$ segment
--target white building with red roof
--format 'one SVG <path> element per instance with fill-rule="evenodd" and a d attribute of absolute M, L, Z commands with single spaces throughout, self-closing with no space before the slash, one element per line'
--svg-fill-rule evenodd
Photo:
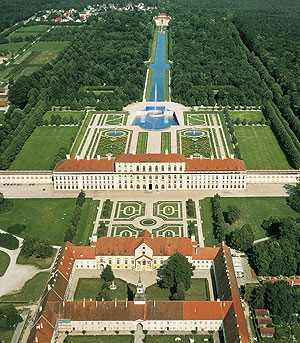
<path fill-rule="evenodd" d="M 33 319 L 33 325 L 27 343 L 50 343 L 55 342 L 59 334 L 67 331 L 80 335 L 84 329 L 88 334 L 113 332 L 117 330 L 121 333 L 125 333 L 131 330 L 136 330 L 138 325 L 142 325 L 143 330 L 159 331 L 190 331 L 195 330 L 203 332 L 216 331 L 222 331 L 226 342 L 231 343 L 250 343 L 246 322 L 240 298 L 239 291 L 233 268 L 230 249 L 224 245 L 212 248 L 195 248 L 191 239 L 189 244 L 185 241 L 182 245 L 175 242 L 176 238 L 170 238 L 174 243 L 175 248 L 164 246 L 164 256 L 177 250 L 190 254 L 186 257 L 193 261 L 204 258 L 210 261 L 210 267 L 215 277 L 217 292 L 217 299 L 210 301 L 171 301 L 147 300 L 143 297 L 138 297 L 137 301 L 68 301 L 68 290 L 75 272 L 81 266 L 82 262 L 89 263 L 84 268 L 98 267 L 97 262 L 98 254 L 108 254 L 119 253 L 125 255 L 124 246 L 120 244 L 116 247 L 105 247 L 105 242 L 100 239 L 90 247 L 78 247 L 68 242 L 61 248 L 40 303 L 38 311 Z M 133 244 L 128 250 L 136 249 L 146 242 L 149 248 L 148 239 L 152 239 L 153 259 L 162 243 L 146 234 L 138 239 L 137 246 Z M 146 250 L 147 255 L 151 253 Z M 117 237 L 107 237 L 115 239 Z M 124 242 L 127 237 L 123 237 Z"/>
<path fill-rule="evenodd" d="M 160 14 L 157 16 L 153 17 L 153 19 L 155 22 L 157 26 L 168 26 L 169 23 L 172 18 L 171 17 L 164 14 Z"/>

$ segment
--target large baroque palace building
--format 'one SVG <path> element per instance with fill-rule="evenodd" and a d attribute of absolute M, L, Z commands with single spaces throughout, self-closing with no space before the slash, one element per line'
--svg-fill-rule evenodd
<path fill-rule="evenodd" d="M 122 154 L 115 158 L 99 159 L 74 159 L 68 158 L 59 162 L 53 171 L 0 171 L 0 185 L 52 184 L 55 191 L 102 190 L 217 190 L 245 190 L 248 184 L 273 184 L 296 183 L 300 178 L 300 170 L 278 170 L 274 171 L 266 170 L 247 170 L 243 161 L 234 158 L 226 159 L 215 159 L 187 158 L 183 155 L 177 154 Z"/>
<path fill-rule="evenodd" d="M 195 330 L 203 332 L 214 331 L 222 331 L 226 343 L 250 343 L 231 256 L 230 249 L 223 244 L 216 247 L 206 248 L 198 247 L 196 242 L 189 238 L 167 237 L 154 237 L 146 231 L 138 237 L 106 237 L 100 238 L 93 242 L 90 247 L 79 247 L 67 242 L 60 250 L 52 272 L 41 300 L 39 308 L 34 319 L 28 343 L 53 343 L 60 333 L 70 332 L 79 334 L 84 330 L 92 334 L 100 334 L 106 332 L 136 330 L 139 324 L 145 330 L 158 331 L 188 331 Z M 108 264 L 115 268 L 129 268 L 137 270 L 152 270 L 162 265 L 168 257 L 177 251 L 183 253 L 191 263 L 195 265 L 196 269 L 208 269 L 214 275 L 216 290 L 215 300 L 209 301 L 162 301 L 146 300 L 142 285 L 138 283 L 137 294 L 133 301 L 74 301 L 69 296 L 70 286 L 77 270 L 101 269 Z"/>

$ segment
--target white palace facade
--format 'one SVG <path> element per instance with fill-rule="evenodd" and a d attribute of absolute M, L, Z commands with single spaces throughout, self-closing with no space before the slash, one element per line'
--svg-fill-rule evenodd
<path fill-rule="evenodd" d="M 247 170 L 242 160 L 232 158 L 224 159 L 188 158 L 179 154 L 124 154 L 112 158 L 100 159 L 99 155 L 96 159 L 72 159 L 68 156 L 57 164 L 53 171 L 0 171 L 0 185 L 41 185 L 52 184 L 55 191 L 61 192 L 73 190 L 77 192 L 82 189 L 86 191 L 117 190 L 208 190 L 245 190 L 248 184 L 293 184 L 300 180 L 300 170 Z"/>

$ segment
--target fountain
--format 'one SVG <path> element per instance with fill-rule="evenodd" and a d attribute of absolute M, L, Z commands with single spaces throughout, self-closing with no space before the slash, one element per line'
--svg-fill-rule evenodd
<path fill-rule="evenodd" d="M 116 290 L 117 288 L 117 287 L 114 283 L 114 281 L 111 282 L 113 283 L 109 286 L 110 290 Z"/>

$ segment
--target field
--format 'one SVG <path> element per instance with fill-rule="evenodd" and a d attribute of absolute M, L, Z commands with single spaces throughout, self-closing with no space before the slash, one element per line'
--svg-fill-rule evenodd
<path fill-rule="evenodd" d="M 9 41 L 12 38 L 20 38 L 20 37 L 24 39 L 26 37 L 33 36 L 35 37 L 39 35 L 40 34 L 36 32 L 20 31 L 16 31 L 12 33 L 8 36 Z"/>
<path fill-rule="evenodd" d="M 18 33 L 19 31 L 26 32 L 41 32 L 45 31 L 51 27 L 50 25 L 33 25 L 35 26 L 30 26 L 22 27 L 18 29 Z"/>
<path fill-rule="evenodd" d="M 83 116 L 83 112 L 81 111 L 49 111 L 47 112 L 46 112 L 43 118 L 44 120 L 48 120 L 50 122 L 52 114 L 56 115 L 60 115 L 63 118 L 68 118 L 72 117 L 77 121 L 79 121 Z"/>
<path fill-rule="evenodd" d="M 256 122 L 259 121 L 264 118 L 262 111 L 250 111 L 244 110 L 246 111 L 228 111 L 229 116 L 234 122 L 238 117 L 242 121 L 245 119 L 247 122 L 252 121 Z"/>
<path fill-rule="evenodd" d="M 185 300 L 188 301 L 206 301 L 210 300 L 210 298 L 207 279 L 193 278 L 191 284 L 191 288 L 187 291 L 185 293 Z M 171 295 L 169 289 L 163 289 L 159 288 L 157 284 L 155 284 L 146 288 L 146 293 L 148 301 L 149 300 L 169 300 Z"/>
<path fill-rule="evenodd" d="M 0 228 L 6 230 L 10 225 L 18 223 L 26 225 L 26 231 L 19 235 L 22 237 L 30 236 L 46 238 L 50 240 L 55 245 L 62 245 L 64 235 L 67 225 L 71 219 L 73 210 L 75 207 L 75 199 L 13 199 L 14 205 L 11 211 L 4 213 L 0 215 Z M 87 198 L 82 210 L 82 214 L 77 234 L 79 239 L 86 245 L 87 241 L 85 236 L 88 235 L 87 222 L 92 221 L 88 217 L 93 216 L 95 203 L 88 199 Z M 74 238 L 78 244 L 77 237 Z"/>
<path fill-rule="evenodd" d="M 252 226 L 254 232 L 255 240 L 268 236 L 266 232 L 261 226 L 264 219 L 267 219 L 271 216 L 281 219 L 287 217 L 291 217 L 295 218 L 300 217 L 298 213 L 290 208 L 286 203 L 286 198 L 275 197 L 269 198 L 262 198 L 221 198 L 222 209 L 225 213 L 228 205 L 236 205 L 241 211 L 241 218 L 231 226 L 233 229 L 242 227 L 243 224 L 248 223 Z M 201 209 L 201 215 L 203 222 L 202 228 L 205 239 L 205 246 L 211 246 L 217 243 L 213 236 L 213 225 L 210 198 L 206 198 L 200 201 Z"/>
<path fill-rule="evenodd" d="M 32 51 L 60 51 L 64 49 L 64 48 L 68 46 L 69 42 L 57 42 L 59 41 L 51 42 L 40 42 L 40 41 L 38 42 L 32 46 L 31 46 L 29 50 Z"/>
<path fill-rule="evenodd" d="M 27 43 L 28 45 L 28 42 L 16 42 L 18 43 L 13 43 L 1 44 L 0 47 L 0 51 L 16 51 L 23 48 Z"/>
<path fill-rule="evenodd" d="M 64 341 L 67 343 L 132 343 L 132 336 L 128 335 L 117 335 L 119 336 L 113 335 L 107 335 L 103 336 L 99 335 L 100 336 L 75 336 L 71 335 L 73 336 L 68 336 L 66 340 Z"/>
<path fill-rule="evenodd" d="M 4 275 L 10 263 L 10 259 L 9 255 L 2 251 L 0 251 L 0 277 Z"/>
<path fill-rule="evenodd" d="M 235 134 L 241 151 L 242 157 L 245 163 L 247 169 L 262 170 L 291 169 L 282 150 L 281 149 L 274 135 L 269 127 L 254 127 L 234 127 Z"/>
<path fill-rule="evenodd" d="M 28 280 L 20 291 L 18 292 L 2 296 L 0 299 L 2 301 L 7 301 L 16 302 L 23 301 L 34 302 L 38 300 L 41 295 L 43 291 L 49 276 L 49 272 L 41 272 L 37 274 L 32 278 L 33 279 Z"/>
<path fill-rule="evenodd" d="M 72 137 L 76 136 L 77 127 L 37 127 L 16 157 L 15 161 L 10 165 L 10 170 L 49 170 L 58 151 L 62 147 L 68 146 Z"/>
<path fill-rule="evenodd" d="M 87 300 L 91 299 L 95 300 L 99 293 L 103 284 L 104 284 L 104 280 L 100 278 L 83 278 L 79 279 L 77 287 L 75 292 L 74 299 L 76 301 L 85 299 Z M 117 298 L 119 300 L 126 300 L 127 298 L 132 301 L 132 297 L 136 291 L 136 286 L 129 284 L 123 280 L 119 279 L 115 279 L 114 282 L 117 287 L 117 289 L 113 291 L 110 291 L 113 298 Z M 128 291 L 128 285 L 130 289 Z"/>

